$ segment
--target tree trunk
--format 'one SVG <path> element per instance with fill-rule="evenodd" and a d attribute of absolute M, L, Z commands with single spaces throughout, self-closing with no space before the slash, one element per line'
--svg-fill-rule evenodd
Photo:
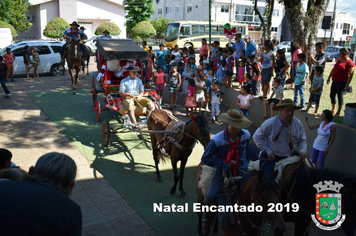
<path fill-rule="evenodd" d="M 301 0 L 283 0 L 288 21 L 291 33 L 292 41 L 297 47 L 300 47 L 307 57 L 307 61 L 308 65 L 312 65 L 308 61 L 310 53 L 314 53 L 316 41 L 319 25 L 324 15 L 330 0 L 308 0 L 308 3 L 306 11 L 303 7 Z"/>
<path fill-rule="evenodd" d="M 269 0 L 267 1 L 266 2 L 266 9 L 268 9 L 267 24 L 267 39 L 271 40 L 271 33 L 272 19 L 274 7 L 274 0 Z"/>
<path fill-rule="evenodd" d="M 258 11 L 257 4 L 258 0 L 255 0 L 254 3 L 254 8 L 255 14 L 256 12 L 261 22 L 262 28 L 263 29 L 262 38 L 265 39 L 266 37 L 266 27 L 263 16 L 262 15 L 259 10 Z"/>

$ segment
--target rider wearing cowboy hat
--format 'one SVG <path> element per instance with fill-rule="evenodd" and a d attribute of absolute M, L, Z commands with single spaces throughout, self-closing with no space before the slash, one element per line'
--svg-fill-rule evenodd
<path fill-rule="evenodd" d="M 262 151 L 260 158 L 261 158 L 260 165 L 261 170 L 263 170 L 265 174 L 273 174 L 275 163 L 284 158 L 293 155 L 298 155 L 302 158 L 306 157 L 307 151 L 307 145 L 305 132 L 301 121 L 293 116 L 296 109 L 301 109 L 301 106 L 296 106 L 291 99 L 284 99 L 272 109 L 279 110 L 280 114 L 265 121 L 256 131 L 253 136 L 253 139 L 256 144 Z M 296 146 L 298 147 L 299 153 L 294 151 Z"/>
<path fill-rule="evenodd" d="M 85 57 L 87 52 L 86 47 L 81 43 L 86 42 L 87 37 L 79 27 L 80 25 L 75 21 L 73 21 L 70 25 L 71 27 L 65 31 L 63 36 L 65 40 L 66 38 L 66 44 L 62 46 L 61 51 L 60 49 L 61 59 L 61 64 L 64 64 L 64 60 L 66 56 L 67 52 L 67 47 L 69 44 L 67 43 L 71 40 L 80 40 L 81 44 L 80 43 L 80 47 L 82 54 L 82 56 Z"/>
<path fill-rule="evenodd" d="M 257 154 L 249 143 L 250 139 L 250 134 L 247 128 L 249 128 L 252 123 L 249 119 L 243 116 L 242 112 L 236 109 L 231 109 L 226 113 L 220 114 L 219 119 L 222 122 L 226 123 L 226 128 L 214 136 L 210 141 L 205 150 L 201 160 L 202 163 L 215 169 L 213 176 L 210 183 L 209 188 L 205 196 L 205 203 L 208 205 L 216 205 L 216 195 L 222 190 L 224 179 L 223 172 L 227 171 L 229 175 L 243 175 L 247 170 L 249 160 L 254 160 L 258 158 Z M 203 231 L 208 232 L 212 218 L 214 214 L 210 212 L 207 212 L 203 224 Z"/>
<path fill-rule="evenodd" d="M 137 76 L 137 71 L 140 71 L 139 67 L 131 66 L 125 70 L 129 71 L 129 76 L 121 81 L 120 88 L 119 92 L 120 96 L 124 98 L 120 103 L 120 108 L 119 113 L 124 114 L 127 112 L 130 119 L 134 126 L 137 126 L 137 122 L 135 116 L 135 110 L 136 106 L 142 108 L 147 107 L 147 117 L 153 111 L 154 107 L 152 102 L 149 98 L 143 97 L 144 93 L 145 93 L 143 85 L 141 80 Z"/>
<path fill-rule="evenodd" d="M 105 33 L 100 37 L 104 39 L 113 38 L 110 36 L 110 32 L 107 30 L 106 30 L 102 33 Z"/>

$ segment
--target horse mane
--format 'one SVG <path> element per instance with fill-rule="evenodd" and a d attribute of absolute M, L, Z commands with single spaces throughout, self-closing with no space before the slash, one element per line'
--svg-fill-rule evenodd
<path fill-rule="evenodd" d="M 196 122 L 198 126 L 198 129 L 201 131 L 207 132 L 205 133 L 203 134 L 208 136 L 210 132 L 210 128 L 208 124 L 208 122 L 205 117 L 206 116 L 200 115 L 199 116 L 195 116 L 194 119 Z M 189 120 L 187 123 L 188 124 Z"/>

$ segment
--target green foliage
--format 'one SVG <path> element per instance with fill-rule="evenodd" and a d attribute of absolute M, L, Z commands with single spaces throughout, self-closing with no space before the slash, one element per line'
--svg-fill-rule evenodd
<path fill-rule="evenodd" d="M 161 17 L 159 17 L 159 19 L 150 20 L 151 25 L 152 24 L 156 31 L 156 38 L 161 39 L 163 38 L 168 25 L 171 21 L 168 19 Z"/>
<path fill-rule="evenodd" d="M 109 31 L 110 35 L 119 35 L 121 32 L 120 28 L 114 23 L 112 22 L 105 22 L 103 23 L 97 27 L 94 34 L 97 35 L 103 35 L 104 31 L 107 30 Z"/>
<path fill-rule="evenodd" d="M 16 31 L 14 27 L 11 25 L 3 21 L 0 21 L 0 28 L 10 28 L 11 33 L 13 38 L 16 38 L 18 36 Z"/>
<path fill-rule="evenodd" d="M 149 20 L 151 16 L 155 11 L 153 0 L 123 0 L 123 4 L 125 5 L 125 10 L 127 11 L 126 20 L 127 18 L 126 23 L 127 31 L 131 33 L 132 29 L 140 22 Z"/>
<path fill-rule="evenodd" d="M 14 27 L 17 32 L 22 32 L 29 29 L 32 25 L 31 23 L 27 21 L 25 14 L 28 10 L 29 4 L 28 0 L 1 0 L 0 3 L 0 20 L 10 24 Z"/>
<path fill-rule="evenodd" d="M 141 21 L 143 22 L 139 22 L 132 30 L 131 33 L 136 37 L 138 37 L 144 40 L 148 38 L 156 35 L 156 31 L 155 29 L 150 22 L 146 21 Z"/>
<path fill-rule="evenodd" d="M 68 22 L 62 18 L 58 17 L 57 17 L 48 22 L 43 32 L 43 35 L 47 36 L 46 37 L 58 39 L 63 37 L 64 31 L 70 27 Z"/>

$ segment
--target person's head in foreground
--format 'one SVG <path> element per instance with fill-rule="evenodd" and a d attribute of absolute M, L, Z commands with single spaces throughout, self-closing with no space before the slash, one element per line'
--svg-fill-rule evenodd
<path fill-rule="evenodd" d="M 223 113 L 219 115 L 219 120 L 227 125 L 228 129 L 228 132 L 230 139 L 232 134 L 237 136 L 240 133 L 241 129 L 246 129 L 250 127 L 252 123 L 249 119 L 244 116 L 242 112 L 236 109 L 229 109 L 227 113 Z"/>
<path fill-rule="evenodd" d="M 0 170 L 2 169 L 9 168 L 11 165 L 12 154 L 9 150 L 1 148 L 0 149 Z"/>
<path fill-rule="evenodd" d="M 296 109 L 300 109 L 303 107 L 299 106 L 295 105 L 295 104 L 292 99 L 285 99 L 283 100 L 272 109 L 277 110 L 279 110 L 280 114 L 280 115 L 282 118 L 286 123 L 290 123 L 291 122 L 293 118 L 294 112 Z"/>

